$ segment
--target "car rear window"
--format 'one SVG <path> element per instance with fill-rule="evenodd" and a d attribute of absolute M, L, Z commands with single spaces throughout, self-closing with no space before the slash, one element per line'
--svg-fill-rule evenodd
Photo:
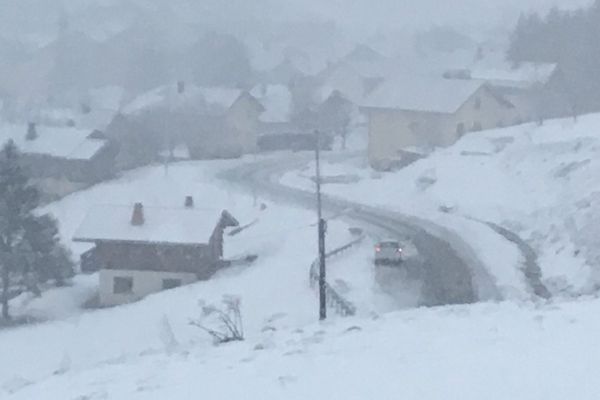
<path fill-rule="evenodd" d="M 390 241 L 386 242 L 381 242 L 380 245 L 383 248 L 399 248 L 400 246 L 398 242 L 395 242 Z"/>

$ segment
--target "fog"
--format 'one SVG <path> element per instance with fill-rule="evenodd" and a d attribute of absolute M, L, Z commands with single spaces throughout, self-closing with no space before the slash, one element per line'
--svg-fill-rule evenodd
<path fill-rule="evenodd" d="M 372 33 L 381 31 L 425 28 L 435 24 L 462 26 L 485 29 L 503 26 L 515 21 L 519 13 L 533 11 L 546 11 L 555 6 L 565 9 L 571 9 L 590 4 L 591 0 L 508 0 L 504 1 L 488 0 L 458 0 L 451 3 L 426 0 L 416 2 L 408 0 L 385 0 L 376 2 L 332 0 L 319 1 L 311 0 L 289 0 L 284 2 L 269 0 L 262 0 L 250 2 L 239 0 L 225 2 L 219 1 L 202 1 L 178 0 L 174 1 L 92 0 L 49 2 L 41 0 L 24 0 L 17 3 L 5 1 L 0 6 L 0 17 L 5 35 L 51 32 L 59 13 L 65 12 L 73 16 L 73 22 L 79 29 L 100 30 L 110 32 L 143 15 L 154 15 L 167 25 L 175 25 L 183 21 L 190 24 L 203 24 L 217 26 L 225 30 L 237 30 L 239 22 L 251 24 L 256 29 L 274 22 L 293 20 L 331 21 L 352 31 L 363 33 Z"/>
<path fill-rule="evenodd" d="M 593 322 L 600 311 L 600 78 L 600 0 L 0 0 L 0 359 L 0 398 L 29 399 L 257 399 L 531 399 L 598 398 L 589 386 L 599 360 Z"/>

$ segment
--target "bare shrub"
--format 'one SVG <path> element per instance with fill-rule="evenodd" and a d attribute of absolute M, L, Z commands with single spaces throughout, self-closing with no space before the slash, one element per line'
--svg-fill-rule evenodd
<path fill-rule="evenodd" d="M 216 344 L 221 344 L 236 341 L 240 341 L 244 340 L 244 336 L 241 312 L 241 298 L 234 296 L 224 296 L 222 300 L 222 306 L 217 306 L 212 304 L 204 305 L 201 301 L 202 311 L 200 319 L 190 321 L 190 324 L 203 330 L 211 336 Z"/>

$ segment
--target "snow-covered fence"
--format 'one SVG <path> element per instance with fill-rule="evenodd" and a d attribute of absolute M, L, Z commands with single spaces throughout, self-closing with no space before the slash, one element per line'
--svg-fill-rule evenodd
<path fill-rule="evenodd" d="M 327 282 L 325 282 L 325 287 L 328 306 L 333 308 L 335 312 L 342 316 L 353 316 L 356 312 L 356 307 L 349 301 L 342 296 Z M 326 253 L 326 259 L 339 255 L 361 243 L 365 237 L 361 235 L 361 236 L 345 245 Z M 319 259 L 317 258 L 311 265 L 309 278 L 311 287 L 313 288 L 318 287 L 319 281 Z"/>

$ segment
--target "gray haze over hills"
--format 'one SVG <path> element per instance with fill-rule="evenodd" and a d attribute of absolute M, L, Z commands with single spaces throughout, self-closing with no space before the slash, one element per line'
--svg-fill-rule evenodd
<path fill-rule="evenodd" d="M 73 25 L 100 36 L 118 31 L 135 19 L 144 18 L 156 19 L 166 25 L 182 23 L 210 26 L 224 30 L 242 31 L 248 28 L 263 29 L 271 24 L 287 20 L 331 21 L 337 25 L 347 27 L 350 33 L 360 34 L 394 30 L 422 28 L 438 24 L 442 25 L 449 24 L 476 29 L 500 27 L 507 23 L 513 24 L 520 12 L 547 10 L 554 6 L 565 8 L 574 8 L 589 4 L 589 0 L 467 0 L 448 1 L 428 0 L 417 1 L 407 0 L 356 1 L 336 0 L 292 0 L 284 1 L 262 0 L 255 1 L 233 0 L 229 1 L 205 0 L 201 1 L 183 0 L 166 1 L 160 0 L 143 1 L 139 0 L 67 0 L 50 2 L 45 0 L 23 0 L 15 2 L 5 0 L 0 3 L 0 18 L 3 35 L 24 34 L 43 42 L 45 33 L 51 36 L 61 13 L 70 14 Z"/>

